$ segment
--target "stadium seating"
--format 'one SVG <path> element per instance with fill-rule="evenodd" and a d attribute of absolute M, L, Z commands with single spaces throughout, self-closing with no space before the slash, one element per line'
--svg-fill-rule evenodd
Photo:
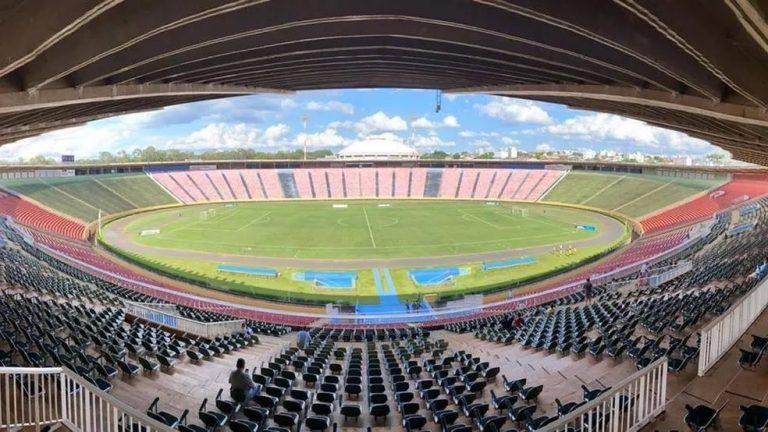
<path fill-rule="evenodd" d="M 47 178 L 33 178 L 4 181 L 4 187 L 30 198 L 41 204 L 61 213 L 88 222 L 96 220 L 100 209 L 105 215 L 135 209 L 175 203 L 176 200 L 155 183 L 149 176 L 142 174 L 134 175 L 116 175 L 82 176 Z"/>
<path fill-rule="evenodd" d="M 252 199 L 257 200 L 261 200 L 268 199 L 266 187 L 262 178 L 258 171 L 254 170 L 236 170 L 243 182 L 247 192 Z"/>
<path fill-rule="evenodd" d="M 286 197 L 281 186 L 278 178 L 278 174 L 276 170 L 262 170 L 256 173 L 258 179 L 260 179 L 260 183 L 265 191 L 265 199 L 280 199 Z"/>
<path fill-rule="evenodd" d="M 709 235 L 692 246 L 695 256 L 683 251 L 652 266 L 663 267 L 685 255 L 694 260 L 696 270 L 657 288 L 641 286 L 617 291 L 604 284 L 595 288 L 596 300 L 587 306 L 577 293 L 552 302 L 510 311 L 488 308 L 489 315 L 471 319 L 460 317 L 446 328 L 477 338 L 478 344 L 460 348 L 419 326 L 405 329 L 311 327 L 312 343 L 303 350 L 284 344 L 266 352 L 262 368 L 253 371 L 253 380 L 264 384 L 264 393 L 247 409 L 234 393 L 230 398 L 212 388 L 203 401 L 182 399 L 186 405 L 169 409 L 160 400 L 148 405 L 153 418 L 184 430 L 198 430 L 193 423 L 227 425 L 233 430 L 268 430 L 277 426 L 326 431 L 338 420 L 344 428 L 359 424 L 397 426 L 409 430 L 435 426 L 443 431 L 492 431 L 513 427 L 537 430 L 607 391 L 623 375 L 609 372 L 605 384 L 588 383 L 575 393 L 557 372 L 537 372 L 528 365 L 516 368 L 491 355 L 481 343 L 515 345 L 540 357 L 557 353 L 560 360 L 577 362 L 588 357 L 590 368 L 609 361 L 611 372 L 623 363 L 639 369 L 664 356 L 671 376 L 690 377 L 699 352 L 696 333 L 702 324 L 722 313 L 759 281 L 746 277 L 764 257 L 768 226 L 761 222 L 751 234 L 737 234 L 722 242 L 722 235 L 729 222 L 729 213 L 719 216 Z M 122 394 L 157 380 L 156 386 L 192 371 L 204 375 L 210 359 L 241 351 L 249 343 L 242 333 L 212 339 L 179 336 L 150 325 L 126 322 L 120 299 L 175 302 L 181 315 L 207 322 L 224 320 L 241 312 L 220 307 L 207 311 L 204 302 L 182 306 L 188 300 L 169 286 L 160 291 L 90 277 L 82 270 L 67 266 L 25 241 L 7 227 L 2 228 L 15 247 L 0 249 L 5 286 L 17 291 L 0 294 L 0 362 L 32 367 L 65 365 L 101 390 Z M 690 229 L 672 231 L 638 241 L 626 251 L 589 270 L 600 273 L 658 255 L 688 240 Z M 37 244 L 44 244 L 124 279 L 154 283 L 149 279 L 121 268 L 86 248 L 33 232 Z M 684 421 L 696 427 L 708 427 L 723 406 L 690 407 Z M 743 408 L 740 426 L 758 428 L 765 423 L 765 408 L 757 405 Z M 285 333 L 267 322 L 247 323 L 273 336 Z M 754 353 L 766 350 L 765 338 L 757 335 L 749 344 Z M 759 211 L 748 217 L 763 221 L 765 200 L 759 200 Z M 188 420 L 183 412 L 198 407 L 198 420 Z M 494 380 L 500 369 L 508 371 L 502 380 Z M 517 317 L 524 317 L 523 324 L 510 326 Z M 737 423 L 731 414 L 726 431 Z M 635 402 L 629 397 L 622 405 L 628 407 Z M 556 361 L 546 357 L 547 369 Z M 82 303 L 100 302 L 97 308 Z M 584 363 L 573 371 L 584 372 Z"/>
<path fill-rule="evenodd" d="M 689 199 L 711 188 L 719 186 L 726 180 L 710 180 L 655 176 L 651 175 L 611 174 L 571 171 L 557 185 L 548 192 L 542 201 L 576 204 L 620 212 L 632 217 L 640 217 Z"/>
<path fill-rule="evenodd" d="M 342 173 L 342 169 L 326 169 L 325 171 L 328 178 L 328 183 L 330 187 L 331 198 L 346 198 L 346 187 Z"/>
<path fill-rule="evenodd" d="M 393 194 L 395 198 L 408 198 L 411 184 L 411 170 L 407 168 L 394 168 L 395 183 Z"/>
<path fill-rule="evenodd" d="M 527 170 L 525 178 L 521 184 L 520 184 L 512 198 L 516 200 L 527 200 L 533 191 L 534 187 L 539 184 L 545 173 L 545 171 L 541 170 Z"/>
<path fill-rule="evenodd" d="M 668 230 L 678 226 L 689 224 L 710 218 L 716 213 L 727 209 L 739 203 L 744 196 L 753 199 L 759 198 L 768 194 L 768 182 L 757 180 L 751 177 L 740 177 L 736 175 L 732 181 L 718 188 L 723 194 L 708 194 L 683 204 L 646 218 L 641 221 L 644 230 L 648 233 L 658 232 Z"/>
<path fill-rule="evenodd" d="M 379 191 L 378 198 L 393 198 L 395 191 L 394 192 L 395 181 L 395 174 L 394 169 L 390 168 L 378 168 L 377 170 L 379 185 Z"/>
<path fill-rule="evenodd" d="M 518 192 L 526 181 L 529 174 L 528 170 L 515 169 L 502 185 L 502 189 L 499 196 L 496 198 L 501 199 L 515 199 L 516 196 L 519 196 Z"/>
<path fill-rule="evenodd" d="M 378 187 L 376 171 L 372 169 L 356 169 L 355 171 L 358 178 L 360 194 L 360 198 L 377 198 Z"/>
<path fill-rule="evenodd" d="M 0 214 L 6 215 L 11 217 L 19 223 L 39 230 L 55 234 L 77 240 L 82 240 L 85 236 L 85 226 L 72 220 L 62 217 L 23 199 L 0 190 Z"/>
<path fill-rule="evenodd" d="M 479 170 L 477 182 L 472 198 L 484 199 L 489 197 L 489 192 L 492 185 L 492 181 L 495 177 L 499 170 Z"/>
<path fill-rule="evenodd" d="M 243 178 L 239 170 L 222 170 L 220 172 L 231 189 L 234 199 L 239 200 L 244 200 L 255 199 L 246 188 Z"/>
<path fill-rule="evenodd" d="M 221 199 L 228 201 L 231 201 L 235 199 L 234 191 L 232 187 L 224 176 L 224 171 L 212 171 L 210 172 L 206 172 L 205 174 L 208 178 L 216 190 Z"/>
<path fill-rule="evenodd" d="M 197 202 L 196 198 L 191 195 L 170 173 L 153 173 L 152 176 L 156 181 L 183 203 L 187 204 Z"/>
<path fill-rule="evenodd" d="M 444 170 L 435 168 L 436 169 L 427 169 L 425 181 L 425 188 L 423 196 L 431 198 L 440 196 L 441 185 L 442 181 L 443 171 Z"/>
<path fill-rule="evenodd" d="M 510 178 L 514 172 L 513 170 L 495 170 L 491 180 L 491 184 L 489 189 L 488 189 L 486 198 L 491 199 L 500 199 L 503 190 L 507 184 Z"/>
<path fill-rule="evenodd" d="M 316 198 L 316 194 L 313 186 L 310 181 L 310 175 L 311 169 L 295 169 L 294 174 L 299 197 L 305 199 Z"/>
<path fill-rule="evenodd" d="M 472 198 L 475 187 L 480 170 L 468 168 L 470 169 L 462 169 L 460 172 L 461 181 L 458 188 L 457 193 L 457 197 L 467 199 Z"/>
<path fill-rule="evenodd" d="M 463 171 L 458 169 L 442 169 L 442 180 L 440 184 L 439 195 L 440 198 L 447 198 L 451 199 L 456 197 L 458 193 L 459 180 L 463 173 Z"/>
<path fill-rule="evenodd" d="M 411 168 L 409 173 L 410 181 L 410 193 L 408 196 L 411 198 L 422 198 L 424 197 L 427 175 L 427 171 L 423 169 L 417 169 Z"/>
<path fill-rule="evenodd" d="M 348 198 L 358 198 L 362 197 L 362 188 L 360 176 L 360 169 L 354 168 L 346 168 L 342 170 L 346 188 Z"/>

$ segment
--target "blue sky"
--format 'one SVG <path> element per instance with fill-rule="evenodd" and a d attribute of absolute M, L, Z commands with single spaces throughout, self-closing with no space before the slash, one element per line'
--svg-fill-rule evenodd
<path fill-rule="evenodd" d="M 306 139 L 310 147 L 336 150 L 368 136 L 387 134 L 410 143 L 423 152 L 439 149 L 449 152 L 497 150 L 511 146 L 527 151 L 554 149 L 584 149 L 676 155 L 702 155 L 720 150 L 705 142 L 680 133 L 650 126 L 642 122 L 618 116 L 569 109 L 565 106 L 483 95 L 443 95 L 441 112 L 435 113 L 436 95 L 434 91 L 394 89 L 370 90 L 345 90 L 300 92 L 292 95 L 256 95 L 179 105 L 159 110 L 106 119 L 24 140 L 0 148 L 0 159 L 29 158 L 40 154 L 56 158 L 61 154 L 74 154 L 79 158 L 94 157 L 101 151 L 115 152 L 150 146 L 199 151 L 214 149 L 249 148 L 271 151 L 301 147 Z M 308 117 L 307 136 L 303 133 L 302 118 L 305 113 Z"/>

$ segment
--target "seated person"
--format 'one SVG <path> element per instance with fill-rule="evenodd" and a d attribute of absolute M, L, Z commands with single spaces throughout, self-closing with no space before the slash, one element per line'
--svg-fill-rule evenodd
<path fill-rule="evenodd" d="M 312 338 L 309 332 L 305 330 L 303 330 L 298 332 L 297 337 L 297 345 L 300 349 L 304 349 L 308 347 L 311 343 Z"/>
<path fill-rule="evenodd" d="M 251 401 L 260 394 L 261 388 L 260 384 L 255 384 L 245 368 L 245 360 L 241 358 L 236 361 L 236 370 L 232 371 L 229 378 L 229 382 L 231 386 L 230 393 L 235 399 L 234 395 L 239 394 L 244 395 L 244 402 L 246 403 Z"/>

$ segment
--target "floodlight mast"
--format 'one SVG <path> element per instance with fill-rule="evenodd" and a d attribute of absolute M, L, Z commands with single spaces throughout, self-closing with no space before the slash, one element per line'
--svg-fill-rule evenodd
<path fill-rule="evenodd" d="M 303 158 L 306 162 L 307 158 L 308 137 L 307 132 L 307 125 L 309 117 L 305 112 L 302 116 L 303 127 L 304 131 L 304 154 Z"/>

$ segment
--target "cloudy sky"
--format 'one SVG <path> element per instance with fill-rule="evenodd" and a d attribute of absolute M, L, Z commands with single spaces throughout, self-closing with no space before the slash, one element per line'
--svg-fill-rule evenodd
<path fill-rule="evenodd" d="M 175 106 L 156 111 L 129 115 L 93 122 L 83 126 L 61 130 L 0 147 L 0 159 L 11 160 L 42 155 L 58 158 L 60 154 L 74 154 L 79 158 L 94 157 L 101 151 L 115 152 L 150 146 L 199 151 L 214 149 L 252 148 L 271 151 L 301 147 L 306 140 L 311 148 L 328 148 L 334 150 L 371 135 L 390 134 L 415 145 L 421 152 L 440 149 L 450 152 L 500 149 L 513 146 L 526 151 L 554 149 L 586 149 L 676 155 L 680 154 L 701 155 L 719 150 L 706 142 L 619 116 L 572 110 L 564 106 L 482 95 L 443 96 L 441 112 L 435 113 L 435 91 L 386 89 L 301 92 L 291 96 L 261 95 L 240 97 Z M 302 118 L 308 115 L 307 134 L 303 131 Z"/>

